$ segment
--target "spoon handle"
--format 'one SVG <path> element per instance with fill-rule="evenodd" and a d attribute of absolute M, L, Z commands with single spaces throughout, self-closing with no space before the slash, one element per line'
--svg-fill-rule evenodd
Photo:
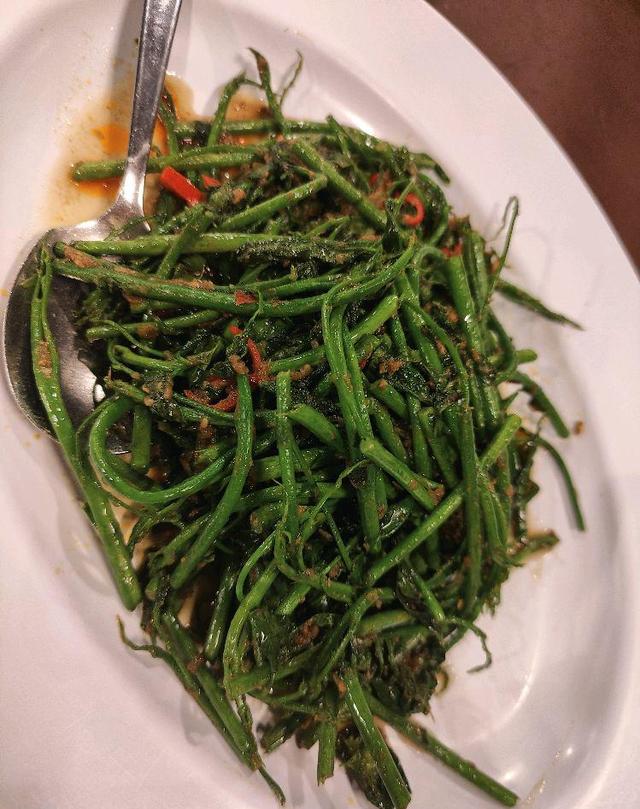
<path fill-rule="evenodd" d="M 140 39 L 127 163 L 113 208 L 127 208 L 132 216 L 142 216 L 145 174 L 159 101 L 182 0 L 145 0 Z"/>

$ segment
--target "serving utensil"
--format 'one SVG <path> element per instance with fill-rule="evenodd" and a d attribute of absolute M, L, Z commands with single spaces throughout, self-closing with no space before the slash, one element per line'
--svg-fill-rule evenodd
<path fill-rule="evenodd" d="M 182 0 L 145 0 L 142 19 L 127 161 L 115 201 L 101 217 L 68 227 L 51 229 L 39 238 L 19 270 L 11 290 L 6 311 L 4 329 L 4 362 L 9 384 L 15 399 L 22 412 L 36 427 L 51 432 L 38 395 L 32 372 L 29 327 L 29 312 L 33 286 L 30 281 L 35 273 L 39 253 L 43 246 L 50 247 L 58 242 L 71 243 L 78 240 L 101 240 L 116 232 L 131 238 L 145 233 L 150 229 L 144 219 L 143 204 L 145 175 L 158 105 Z M 73 423 L 77 425 L 92 411 L 101 393 L 95 374 L 83 360 L 73 319 L 83 288 L 78 282 L 57 276 L 53 280 L 49 303 L 49 321 L 60 357 L 63 397 Z"/>

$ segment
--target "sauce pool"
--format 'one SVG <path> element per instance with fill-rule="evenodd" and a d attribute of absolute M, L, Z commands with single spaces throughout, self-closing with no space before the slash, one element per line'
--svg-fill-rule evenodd
<path fill-rule="evenodd" d="M 110 95 L 91 101 L 65 125 L 63 136 L 66 141 L 66 145 L 50 176 L 40 214 L 43 230 L 55 226 L 69 225 L 101 215 L 115 197 L 119 183 L 119 177 L 78 183 L 70 178 L 70 169 L 73 164 L 85 160 L 99 160 L 124 157 L 127 151 L 133 81 L 132 75 L 118 83 Z M 178 120 L 193 120 L 199 117 L 193 109 L 193 89 L 179 76 L 167 75 L 166 86 L 172 96 Z M 254 96 L 241 92 L 234 96 L 230 103 L 227 116 L 228 120 L 248 120 L 261 117 L 265 108 L 263 102 Z M 148 175 L 145 191 L 145 210 L 148 214 L 153 209 L 158 191 L 158 175 Z M 166 153 L 166 132 L 159 121 L 154 130 L 153 143 L 161 153 Z M 235 135 L 224 138 L 229 142 L 250 143 L 259 140 L 261 136 Z"/>

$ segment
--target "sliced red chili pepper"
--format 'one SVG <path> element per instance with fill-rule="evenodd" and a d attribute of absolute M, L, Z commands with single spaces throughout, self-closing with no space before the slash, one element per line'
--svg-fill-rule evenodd
<path fill-rule="evenodd" d="M 441 248 L 441 252 L 448 258 L 455 256 L 460 256 L 462 253 L 462 243 L 458 242 L 453 248 L 443 247 Z"/>
<path fill-rule="evenodd" d="M 247 348 L 251 357 L 253 371 L 250 375 L 250 383 L 259 384 L 264 381 L 268 380 L 269 376 L 268 371 L 268 364 L 264 361 L 256 344 L 250 337 L 247 341 Z"/>
<path fill-rule="evenodd" d="M 376 173 L 371 174 L 369 178 L 369 185 L 370 187 L 374 187 L 378 182 L 379 176 L 380 176 L 378 172 L 374 172 Z"/>
<path fill-rule="evenodd" d="M 234 387 L 229 389 L 228 395 L 224 398 L 220 400 L 212 406 L 215 409 L 223 412 L 227 412 L 235 409 L 238 401 L 238 392 L 236 387 Z"/>
<path fill-rule="evenodd" d="M 190 205 L 194 205 L 204 200 L 204 194 L 183 175 L 172 167 L 169 166 L 164 168 L 160 174 L 160 185 L 183 200 Z"/>
<path fill-rule="evenodd" d="M 259 350 L 255 342 L 252 338 L 247 338 L 247 348 L 251 357 L 253 367 L 254 371 L 258 371 L 262 367 L 263 363 L 261 355 Z"/>
<path fill-rule="evenodd" d="M 425 213 L 423 204 L 420 198 L 416 194 L 410 193 L 405 196 L 405 201 L 415 209 L 415 214 L 410 214 L 408 213 L 404 214 L 402 220 L 405 225 L 409 227 L 416 227 L 423 222 Z"/>
<path fill-rule="evenodd" d="M 258 385 L 270 378 L 268 372 L 268 364 L 262 357 L 259 349 L 253 338 L 247 338 L 247 348 L 251 357 L 252 367 L 252 371 L 249 375 L 249 381 L 254 386 Z M 235 325 L 229 325 L 229 331 L 233 336 L 237 336 L 243 333 L 242 329 Z"/>
<path fill-rule="evenodd" d="M 236 305 L 251 304 L 256 303 L 256 297 L 250 293 L 245 292 L 241 290 L 237 290 L 234 295 L 234 301 Z"/>
<path fill-rule="evenodd" d="M 219 188 L 222 184 L 219 180 L 209 175 L 201 175 L 202 181 L 206 189 L 207 188 Z"/>

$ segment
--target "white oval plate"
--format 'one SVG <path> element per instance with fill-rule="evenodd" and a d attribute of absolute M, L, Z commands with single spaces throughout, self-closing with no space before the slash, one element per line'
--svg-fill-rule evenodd
<path fill-rule="evenodd" d="M 281 76 L 300 48 L 306 59 L 302 78 L 286 103 L 290 114 L 319 118 L 328 112 L 394 140 L 426 148 L 437 156 L 453 176 L 450 198 L 487 233 L 495 231 L 504 202 L 515 192 L 523 210 L 512 249 L 510 276 L 586 325 L 585 333 L 561 328 L 504 306 L 517 345 L 540 349 L 537 372 L 570 420 L 584 419 L 585 433 L 567 442 L 566 455 L 579 484 L 589 526 L 586 536 L 572 530 L 558 476 L 544 464 L 536 472 L 544 490 L 534 519 L 558 530 L 563 541 L 551 554 L 512 574 L 496 617 L 482 619 L 494 654 L 494 666 L 478 675 L 464 673 L 480 654 L 471 637 L 451 654 L 452 685 L 434 701 L 430 723 L 441 738 L 504 782 L 537 809 L 608 809 L 631 806 L 640 793 L 639 613 L 637 504 L 640 491 L 638 423 L 640 299 L 632 267 L 596 202 L 558 146 L 499 74 L 461 35 L 420 0 L 298 0 L 184 3 L 170 67 L 194 88 L 196 110 L 211 112 L 221 85 L 247 61 L 246 46 L 255 46 L 270 58 L 275 77 Z M 2 522 L 0 703 L 1 711 L 0 791 L 4 805 L 24 809 L 259 807 L 272 800 L 260 778 L 243 770 L 163 665 L 126 651 L 118 641 L 114 616 L 121 611 L 98 549 L 52 441 L 38 437 L 15 409 L 3 384 L 0 390 L 0 513 Z M 26 242 L 51 223 L 50 171 L 75 135 L 67 121 L 107 90 L 114 76 L 133 63 L 141 4 L 80 0 L 27 0 L 4 7 L 0 46 L 0 246 L 2 287 L 10 287 L 16 259 Z M 268 760 L 271 771 L 286 791 L 291 806 L 322 808 L 367 804 L 352 792 L 342 771 L 320 791 L 314 786 L 315 756 L 289 744 Z M 390 735 L 410 777 L 417 807 L 489 807 L 495 805 L 438 764 Z"/>

